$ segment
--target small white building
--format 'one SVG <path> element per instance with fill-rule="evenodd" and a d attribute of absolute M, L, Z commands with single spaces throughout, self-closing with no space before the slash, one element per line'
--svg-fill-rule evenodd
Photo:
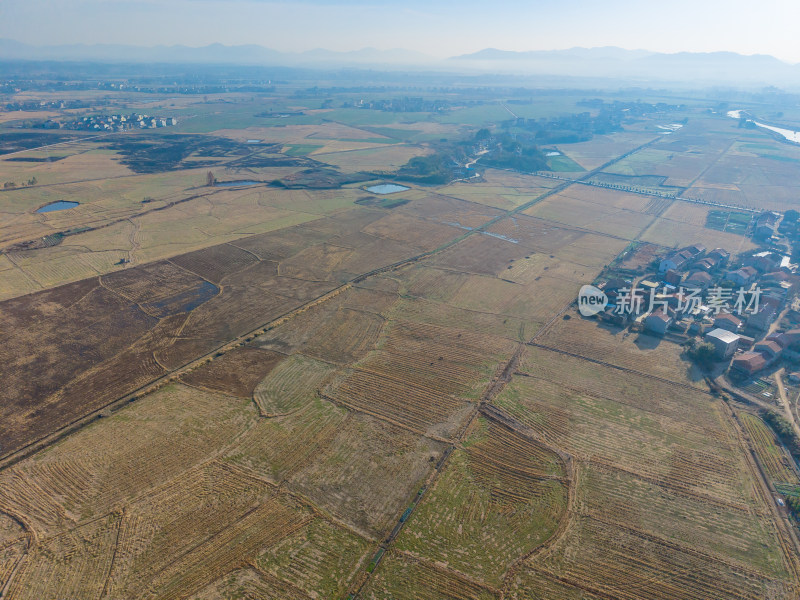
<path fill-rule="evenodd" d="M 736 270 L 727 272 L 725 278 L 741 286 L 749 285 L 748 284 L 753 281 L 757 274 L 757 272 L 752 266 L 746 266 Z"/>
<path fill-rule="evenodd" d="M 644 325 L 646 330 L 660 335 L 664 335 L 671 324 L 672 324 L 673 320 L 671 316 L 660 309 L 658 309 L 647 316 L 644 320 Z"/>
<path fill-rule="evenodd" d="M 725 359 L 733 355 L 738 347 L 739 336 L 736 334 L 721 328 L 716 328 L 706 334 L 705 339 L 715 346 L 715 355 L 720 359 Z"/>

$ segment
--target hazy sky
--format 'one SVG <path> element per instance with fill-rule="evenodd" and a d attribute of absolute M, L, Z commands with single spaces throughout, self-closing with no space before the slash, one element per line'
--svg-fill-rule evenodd
<path fill-rule="evenodd" d="M 284 51 L 300 51 L 312 49 L 352 50 L 370 46 L 382 49 L 403 47 L 442 58 L 490 47 L 511 50 L 533 50 L 614 45 L 626 48 L 669 52 L 729 50 L 746 54 L 770 54 L 791 62 L 800 62 L 800 3 L 796 0 L 761 0 L 755 3 L 738 0 L 594 0 L 483 0 L 408 0 L 401 2 L 370 0 L 303 0 L 283 3 L 264 0 L 0 0 L 0 36 L 38 45 L 70 43 L 116 43 L 142 45 L 177 44 L 199 46 L 217 42 L 229 45 L 254 43 Z"/>

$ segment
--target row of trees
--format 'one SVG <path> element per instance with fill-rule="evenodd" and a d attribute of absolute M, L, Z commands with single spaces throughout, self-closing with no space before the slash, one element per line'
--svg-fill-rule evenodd
<path fill-rule="evenodd" d="M 789 421 L 775 410 L 768 410 L 763 414 L 763 418 L 781 440 L 786 445 L 793 457 L 800 459 L 800 439 Z"/>
<path fill-rule="evenodd" d="M 12 181 L 6 181 L 3 185 L 3 189 L 14 189 L 18 187 L 16 183 Z M 33 176 L 26 182 L 21 185 L 26 186 L 32 186 L 38 183 L 37 177 Z"/>

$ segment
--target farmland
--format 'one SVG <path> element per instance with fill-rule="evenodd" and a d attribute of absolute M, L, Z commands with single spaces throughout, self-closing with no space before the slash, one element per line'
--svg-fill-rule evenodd
<path fill-rule="evenodd" d="M 383 110 L 385 101 L 410 102 L 405 88 L 369 87 L 365 91 L 283 79 L 269 92 L 166 94 L 111 90 L 102 98 L 113 111 L 137 107 L 178 116 L 174 128 L 90 134 L 22 128 L 19 114 L 0 112 L 0 158 L 0 211 L 0 595 L 9 600 L 52 598 L 224 600 L 229 598 L 527 600 L 797 598 L 800 569 L 796 525 L 774 501 L 774 486 L 799 484 L 795 465 L 755 409 L 711 391 L 698 367 L 670 340 L 584 318 L 575 309 L 576 292 L 611 266 L 643 272 L 669 249 L 697 243 L 741 253 L 757 247 L 746 235 L 752 208 L 788 208 L 797 204 L 793 161 L 798 151 L 695 104 L 639 116 L 585 141 L 548 144 L 553 171 L 520 172 L 465 164 L 475 158 L 476 131 L 485 126 L 491 138 L 531 135 L 517 119 L 544 120 L 582 111 L 583 92 L 546 92 L 516 101 L 500 88 L 447 88 L 441 110 Z M 449 182 L 406 181 L 398 172 L 411 158 L 439 156 L 454 173 Z M 409 188 L 392 195 L 372 194 L 367 187 L 396 181 Z M 38 213 L 37 209 L 56 200 L 80 203 L 65 211 Z M 731 206 L 713 207 L 684 201 L 699 197 L 723 200 Z M 424 102 L 438 98 L 439 89 L 423 90 Z M 666 135 L 660 124 L 684 123 Z M 96 90 L 75 93 L 96 100 Z"/>
<path fill-rule="evenodd" d="M 741 235 L 742 230 L 727 226 L 723 228 L 709 227 L 715 224 L 715 215 L 719 212 L 709 207 L 679 203 L 671 206 L 660 215 L 641 235 L 641 240 L 669 247 L 680 247 L 692 240 L 697 240 L 711 247 L 721 247 L 730 248 L 732 252 L 741 252 L 754 248 L 751 240 Z"/>
<path fill-rule="evenodd" d="M 496 587 L 513 560 L 533 549 L 552 535 L 565 509 L 566 500 L 565 469 L 552 452 L 506 430 L 502 426 L 478 421 L 480 426 L 465 441 L 465 450 L 451 457 L 448 468 L 398 540 L 398 548 L 421 556 L 434 563 L 445 562 L 452 568 Z"/>

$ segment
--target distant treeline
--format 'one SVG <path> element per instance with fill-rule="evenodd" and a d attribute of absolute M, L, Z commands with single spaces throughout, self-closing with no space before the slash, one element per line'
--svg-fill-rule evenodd
<path fill-rule="evenodd" d="M 656 113 L 666 113 L 681 110 L 685 108 L 684 104 L 677 105 L 662 103 L 651 104 L 639 101 L 626 102 L 622 101 L 617 101 L 607 102 L 598 98 L 593 99 L 585 99 L 577 102 L 577 106 L 583 106 L 600 110 L 606 110 L 627 113 L 628 116 L 643 116 Z"/>
<path fill-rule="evenodd" d="M 447 183 L 455 178 L 455 171 L 461 166 L 453 159 L 453 152 L 443 150 L 430 155 L 411 158 L 397 173 L 397 177 L 403 180 L 426 184 L 443 184 Z"/>
<path fill-rule="evenodd" d="M 596 134 L 600 135 L 622 131 L 625 120 L 656 113 L 665 113 L 680 110 L 683 105 L 653 104 L 638 102 L 607 102 L 597 99 L 579 101 L 577 105 L 597 109 L 597 115 L 587 112 L 548 119 L 528 119 L 520 118 L 503 121 L 500 125 L 505 129 L 520 129 L 531 134 L 537 144 L 575 143 L 589 140 Z"/>
<path fill-rule="evenodd" d="M 528 173 L 549 169 L 546 158 L 537 145 L 518 136 L 514 137 L 507 133 L 502 134 L 496 137 L 487 136 L 488 130 L 482 129 L 476 135 L 476 139 L 484 143 L 487 153 L 480 157 L 478 164 L 490 167 L 501 168 L 506 168 Z"/>
<path fill-rule="evenodd" d="M 343 102 L 342 108 L 359 108 L 377 110 L 389 112 L 442 112 L 448 110 L 454 106 L 450 101 L 435 99 L 431 100 L 420 97 L 403 97 L 403 98 L 364 100 L 356 102 Z M 475 105 L 483 103 L 477 102 L 471 104 Z M 464 106 L 460 101 L 459 106 Z"/>
<path fill-rule="evenodd" d="M 535 144 L 522 140 L 507 133 L 493 135 L 485 128 L 478 131 L 473 138 L 459 141 L 441 141 L 432 145 L 435 151 L 433 154 L 413 158 L 397 172 L 397 177 L 404 180 L 428 184 L 443 184 L 457 178 L 470 177 L 472 173 L 464 166 L 477 158 L 476 164 L 480 166 L 511 169 L 528 173 L 548 169 L 547 159 Z"/>
<path fill-rule="evenodd" d="M 48 102 L 40 101 L 13 102 L 7 103 L 4 107 L 6 111 L 37 111 L 57 109 L 75 109 L 90 108 L 99 104 L 107 104 L 107 102 L 90 102 L 86 100 L 57 100 Z"/>

